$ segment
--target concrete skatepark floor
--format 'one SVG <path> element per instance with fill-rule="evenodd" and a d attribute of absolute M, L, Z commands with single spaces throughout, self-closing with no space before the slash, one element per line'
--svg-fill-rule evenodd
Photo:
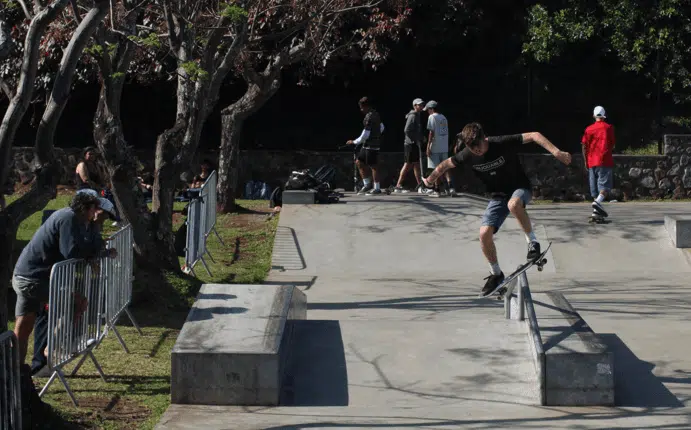
<path fill-rule="evenodd" d="M 348 195 L 340 204 L 284 207 L 281 214 L 268 283 L 296 282 L 308 297 L 308 320 L 296 322 L 296 351 L 283 407 L 218 407 L 171 405 L 158 425 L 162 429 L 446 428 L 691 428 L 691 353 L 689 315 L 691 308 L 691 265 L 684 251 L 672 247 L 663 225 L 664 215 L 691 213 L 690 203 L 619 203 L 608 205 L 612 224 L 588 224 L 588 204 L 531 205 L 528 209 L 540 242 L 553 241 L 543 273 L 531 268 L 528 275 L 532 291 L 561 290 L 590 326 L 615 351 L 616 407 L 579 408 L 543 407 L 537 403 L 535 376 L 523 323 L 504 320 L 501 302 L 476 298 L 489 271 L 477 239 L 484 203 L 470 198 L 436 199 L 414 195 L 370 197 Z M 496 237 L 500 263 L 506 275 L 525 260 L 526 241 L 514 218 L 509 218 Z"/>

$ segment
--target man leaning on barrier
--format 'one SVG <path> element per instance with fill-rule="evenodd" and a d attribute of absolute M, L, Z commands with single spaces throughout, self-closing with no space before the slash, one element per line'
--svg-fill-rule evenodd
<path fill-rule="evenodd" d="M 29 337 L 32 333 L 37 312 L 48 302 L 50 273 L 53 265 L 61 261 L 74 258 L 92 259 L 107 256 L 113 258 L 117 256 L 116 249 L 105 249 L 104 242 L 100 235 L 100 227 L 98 223 L 103 217 L 104 212 L 114 213 L 111 203 L 90 193 L 76 193 L 69 207 L 55 211 L 34 234 L 31 240 L 22 251 L 15 266 L 12 281 L 12 285 L 17 295 L 15 311 L 16 320 L 14 332 L 18 340 L 22 377 L 28 376 L 31 370 L 25 363 Z"/>

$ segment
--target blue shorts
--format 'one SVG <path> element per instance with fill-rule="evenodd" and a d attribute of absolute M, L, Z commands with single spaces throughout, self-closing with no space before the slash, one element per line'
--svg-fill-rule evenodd
<path fill-rule="evenodd" d="M 595 167 L 589 168 L 589 177 L 590 189 L 592 197 L 596 198 L 602 190 L 609 192 L 613 186 L 613 171 L 612 167 L 604 167 L 599 166 Z"/>
<path fill-rule="evenodd" d="M 431 153 L 431 157 L 427 157 L 427 160 L 428 168 L 433 169 L 434 169 L 440 164 L 444 161 L 449 158 L 449 156 L 447 152 L 441 152 L 439 153 Z"/>
<path fill-rule="evenodd" d="M 508 206 L 509 201 L 514 198 L 521 198 L 525 208 L 532 198 L 532 192 L 528 189 L 518 189 L 512 194 L 511 198 L 495 199 L 490 200 L 482 219 L 482 226 L 493 226 L 495 235 L 510 213 Z"/>

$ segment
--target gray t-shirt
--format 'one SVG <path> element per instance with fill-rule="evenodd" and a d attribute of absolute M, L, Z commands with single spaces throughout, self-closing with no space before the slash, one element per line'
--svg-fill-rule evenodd
<path fill-rule="evenodd" d="M 14 269 L 14 275 L 31 279 L 44 280 L 49 279 L 52 266 L 61 261 L 74 258 L 90 258 L 99 256 L 104 241 L 100 235 L 100 229 L 93 223 L 86 224 L 80 220 L 72 209 L 68 207 L 55 211 L 34 234 L 31 240 L 22 251 Z"/>
<path fill-rule="evenodd" d="M 439 113 L 434 113 L 428 117 L 427 129 L 434 132 L 433 142 L 431 142 L 431 153 L 441 153 L 448 154 L 449 150 L 448 138 L 449 132 L 448 122 L 445 116 Z"/>

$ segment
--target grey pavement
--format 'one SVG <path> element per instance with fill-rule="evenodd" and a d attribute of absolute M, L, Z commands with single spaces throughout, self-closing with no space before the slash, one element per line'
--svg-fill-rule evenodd
<path fill-rule="evenodd" d="M 552 241 L 547 265 L 542 273 L 533 268 L 527 274 L 533 291 L 561 290 L 590 326 L 614 349 L 617 407 L 577 408 L 539 406 L 525 323 L 504 320 L 501 302 L 476 297 L 490 271 L 479 248 L 478 233 L 484 202 L 468 198 L 439 199 L 414 195 L 375 197 L 349 196 L 336 205 L 284 206 L 281 216 L 268 283 L 296 282 L 308 297 L 307 321 L 298 323 L 291 387 L 284 406 L 271 408 L 170 406 L 158 426 L 163 429 L 448 428 L 691 428 L 691 326 L 688 322 L 691 309 L 691 260 L 687 251 L 674 248 L 664 228 L 664 215 L 691 213 L 689 203 L 609 203 L 610 224 L 588 224 L 589 204 L 529 205 L 528 210 L 543 248 Z M 500 263 L 506 275 L 526 259 L 526 241 L 515 220 L 510 217 L 496 237 Z"/>

